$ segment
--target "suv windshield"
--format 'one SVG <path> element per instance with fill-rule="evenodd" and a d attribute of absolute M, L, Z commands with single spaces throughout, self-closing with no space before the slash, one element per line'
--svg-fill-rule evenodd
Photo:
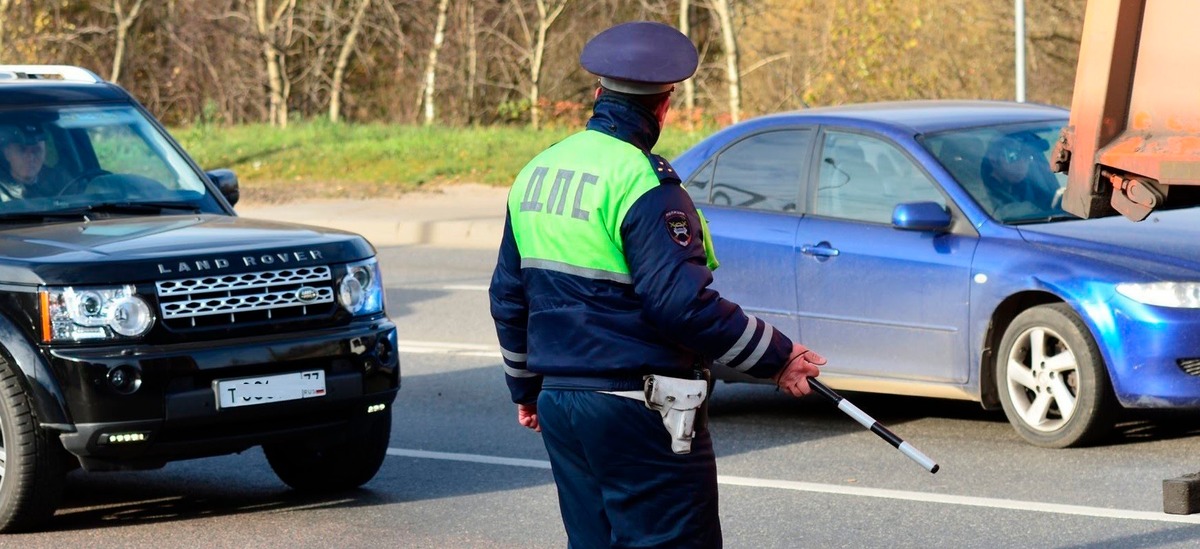
<path fill-rule="evenodd" d="M 125 105 L 104 105 L 0 111 L 0 218 L 28 219 L 43 215 L 49 218 L 68 217 L 73 214 L 98 214 L 102 215 L 193 212 L 198 211 L 218 213 L 222 210 L 201 177 L 161 132 L 136 107 Z"/>
<path fill-rule="evenodd" d="M 1031 124 L 989 126 L 942 132 L 925 137 L 923 144 L 955 178 L 968 193 L 994 218 L 1002 222 L 1015 224 L 1078 218 L 1065 212 L 1061 206 L 1067 176 L 1052 172 L 1049 163 L 1052 143 L 1057 140 L 1064 122 L 1054 121 Z"/>

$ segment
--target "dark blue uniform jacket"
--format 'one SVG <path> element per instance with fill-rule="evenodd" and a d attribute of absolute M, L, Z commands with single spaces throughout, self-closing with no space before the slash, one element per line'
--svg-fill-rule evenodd
<path fill-rule="evenodd" d="M 647 167 L 659 175 L 660 185 L 637 199 L 623 220 L 621 231 L 625 258 L 633 283 L 588 278 L 562 272 L 522 266 L 521 255 L 507 220 L 490 289 L 490 305 L 504 359 L 506 378 L 514 403 L 534 403 L 541 388 L 616 390 L 641 389 L 642 375 L 650 373 L 689 377 L 694 366 L 714 362 L 766 379 L 781 370 L 791 351 L 792 341 L 768 324 L 746 313 L 708 287 L 713 279 L 707 264 L 696 209 L 668 162 L 649 152 L 658 138 L 658 122 L 648 109 L 622 96 L 606 93 L 598 99 L 587 128 L 633 144 L 644 152 Z M 530 330 L 529 315 L 545 311 L 554 313 L 555 322 Z M 689 233 L 687 237 L 677 234 L 684 226 Z M 677 216 L 686 211 L 686 224 Z"/>

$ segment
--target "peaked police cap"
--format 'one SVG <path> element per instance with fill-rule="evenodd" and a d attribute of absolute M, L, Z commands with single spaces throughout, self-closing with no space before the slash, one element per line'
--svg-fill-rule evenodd
<path fill-rule="evenodd" d="M 590 40 L 584 47 L 580 56 L 580 64 L 586 70 L 600 77 L 601 85 L 614 91 L 631 94 L 646 95 L 669 91 L 672 85 L 693 75 L 698 65 L 698 52 L 688 37 L 675 28 L 665 24 L 647 21 L 638 21 L 619 24 L 601 32 Z"/>

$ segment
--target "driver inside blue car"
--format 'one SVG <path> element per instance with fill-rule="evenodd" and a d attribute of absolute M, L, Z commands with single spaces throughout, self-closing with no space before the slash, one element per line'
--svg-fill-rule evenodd
<path fill-rule="evenodd" d="M 983 157 L 980 173 L 994 217 L 1005 221 L 1051 214 L 1056 211 L 1061 212 L 1061 194 L 1060 185 L 1050 170 L 1044 152 L 1048 146 L 1043 141 L 1017 136 L 999 136 L 991 141 Z"/>

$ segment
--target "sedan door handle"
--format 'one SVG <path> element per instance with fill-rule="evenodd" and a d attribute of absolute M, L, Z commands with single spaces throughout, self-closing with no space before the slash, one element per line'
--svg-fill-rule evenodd
<path fill-rule="evenodd" d="M 839 255 L 839 250 L 832 247 L 830 243 L 826 241 L 823 241 L 815 245 L 807 244 L 801 246 L 800 250 L 802 254 L 820 257 L 830 257 Z"/>

